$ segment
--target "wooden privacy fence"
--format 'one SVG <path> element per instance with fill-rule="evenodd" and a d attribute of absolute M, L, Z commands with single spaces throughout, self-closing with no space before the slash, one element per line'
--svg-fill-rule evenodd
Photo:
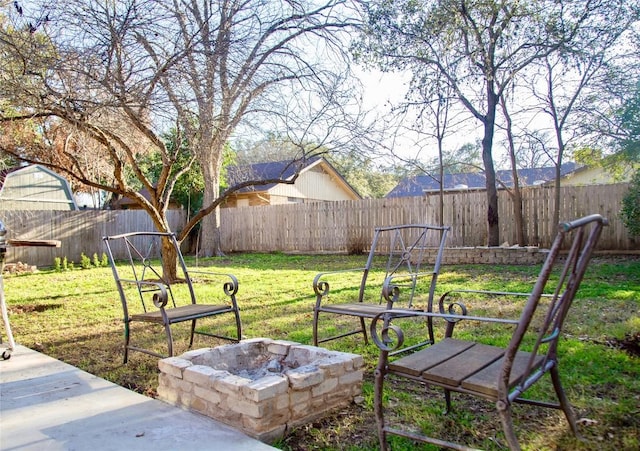
<path fill-rule="evenodd" d="M 148 214 L 141 210 L 121 210 L 51 211 L 27 210 L 23 211 L 0 211 L 0 218 L 6 226 L 8 239 L 53 239 L 61 241 L 61 248 L 23 247 L 7 248 L 6 263 L 24 262 L 31 265 L 44 266 L 53 266 L 55 257 L 67 258 L 69 262 L 73 261 L 75 265 L 79 266 L 82 253 L 92 259 L 95 252 L 100 258 L 105 249 L 102 239 L 104 235 L 113 235 L 129 231 L 154 231 L 155 228 Z M 179 210 L 168 211 L 168 220 L 173 231 L 178 230 L 185 224 L 186 212 Z M 116 252 L 116 259 L 125 255 Z"/>
<path fill-rule="evenodd" d="M 439 224 L 439 195 L 431 194 L 426 196 L 388 199 L 376 199 L 225 209 L 221 211 L 221 226 L 222 247 L 225 252 L 245 251 L 324 252 L 341 252 L 349 250 L 360 243 L 370 244 L 374 227 L 411 223 Z M 628 188 L 628 184 L 564 187 L 561 191 L 560 220 L 564 221 L 592 213 L 599 213 L 610 219 L 610 226 L 605 229 L 599 244 L 599 249 L 616 250 L 638 249 L 638 245 L 632 241 L 619 217 L 622 199 Z M 447 241 L 447 247 L 485 246 L 487 241 L 487 204 L 485 191 L 471 191 L 444 194 L 444 224 L 453 227 Z M 531 187 L 523 190 L 523 212 L 528 245 L 549 247 L 556 233 L 556 227 L 553 223 L 554 191 L 553 187 Z M 516 240 L 513 200 L 505 190 L 499 192 L 500 243 L 514 244 Z"/>
<path fill-rule="evenodd" d="M 222 247 L 225 252 L 343 252 L 357 248 L 365 249 L 370 244 L 374 227 L 410 223 L 439 224 L 438 194 L 429 196 L 389 199 L 379 199 L 221 209 L 221 231 Z M 7 238 L 22 239 L 56 239 L 62 242 L 61 248 L 8 248 L 7 263 L 20 261 L 37 266 L 52 266 L 56 257 L 64 257 L 78 265 L 82 253 L 91 258 L 95 252 L 100 257 L 104 249 L 101 237 L 125 232 L 155 230 L 147 213 L 139 210 L 88 211 L 0 211 L 0 217 L 7 229 Z M 626 251 L 639 248 L 638 242 L 632 241 L 619 217 L 622 199 L 628 188 L 628 184 L 561 188 L 561 220 L 568 220 L 591 213 L 599 213 L 610 219 L 610 226 L 605 228 L 598 249 Z M 447 242 L 447 247 L 470 247 L 486 245 L 486 194 L 481 192 L 445 193 L 444 206 L 444 224 L 452 226 Z M 554 190 L 549 187 L 526 188 L 523 193 L 523 208 L 529 245 L 548 247 L 557 230 L 552 223 Z M 500 234 L 502 243 L 515 244 L 516 233 L 513 218 L 513 203 L 507 192 L 499 191 Z M 186 212 L 179 210 L 168 211 L 171 230 L 178 231 L 185 224 Z"/>

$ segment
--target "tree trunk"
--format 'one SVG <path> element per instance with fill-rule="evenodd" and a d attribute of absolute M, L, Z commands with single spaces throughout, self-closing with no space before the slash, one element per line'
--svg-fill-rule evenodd
<path fill-rule="evenodd" d="M 177 281 L 177 257 L 178 259 L 177 251 L 168 237 L 163 237 L 162 242 L 161 254 L 162 262 L 163 278 L 166 282 L 171 283 Z"/>
<path fill-rule="evenodd" d="M 200 242 L 199 255 L 204 257 L 211 256 L 223 256 L 224 254 L 221 247 L 220 232 L 220 214 L 219 207 L 217 207 L 214 212 L 204 217 L 201 222 L 200 235 Z"/>
<path fill-rule="evenodd" d="M 439 201 L 439 226 L 444 226 L 444 171 L 441 164 L 440 173 L 440 180 Z"/>
<path fill-rule="evenodd" d="M 485 167 L 486 186 L 487 196 L 487 246 L 497 246 L 500 244 L 499 229 L 498 204 L 497 190 L 495 182 L 495 171 L 491 154 L 486 154 L 484 140 L 483 138 L 483 159 Z"/>
<path fill-rule="evenodd" d="M 482 140 L 482 156 L 485 170 L 487 203 L 487 246 L 498 246 L 500 243 L 499 230 L 498 201 L 495 170 L 492 155 L 492 148 L 497 100 L 497 96 L 493 92 L 491 88 L 488 88 L 488 99 L 487 114 L 484 118 L 484 136 Z"/>
<path fill-rule="evenodd" d="M 560 179 L 561 175 L 561 170 L 562 160 L 563 159 L 559 158 L 555 170 L 556 174 L 554 182 L 554 201 L 555 205 L 554 208 L 553 219 L 552 230 L 555 230 L 558 225 L 560 221 L 559 215 L 561 199 L 560 193 L 561 181 Z"/>
<path fill-rule="evenodd" d="M 506 101 L 502 95 L 501 100 L 501 104 L 507 126 L 506 129 L 509 146 L 508 146 L 511 165 L 513 184 L 513 189 L 510 193 L 512 197 L 516 227 L 516 236 L 517 244 L 521 246 L 527 246 L 527 241 L 524 226 L 522 194 L 519 184 L 519 178 L 517 170 L 517 165 L 514 140 L 512 130 L 512 121 L 506 106 Z"/>
<path fill-rule="evenodd" d="M 555 230 L 560 221 L 559 215 L 561 199 L 560 200 L 561 174 L 561 169 L 563 162 L 564 148 L 564 142 L 562 136 L 562 132 L 560 128 L 556 126 L 556 133 L 558 148 L 558 156 L 555 169 L 554 192 L 554 200 L 555 204 L 554 208 L 552 230 Z"/>
<path fill-rule="evenodd" d="M 220 175 L 222 156 L 222 151 L 217 152 L 213 150 L 201 156 L 199 160 L 202 168 L 204 181 L 203 206 L 208 206 L 218 199 L 220 187 Z M 206 257 L 224 255 L 221 248 L 219 225 L 220 225 L 220 219 L 219 206 L 212 213 L 205 216 L 200 223 L 200 244 L 199 255 Z"/>
<path fill-rule="evenodd" d="M 442 139 L 440 136 L 438 139 L 439 167 L 439 180 L 440 184 L 439 191 L 439 225 L 442 226 L 444 225 L 444 177 L 443 154 L 443 150 Z"/>
<path fill-rule="evenodd" d="M 527 246 L 527 241 L 524 226 L 522 194 L 521 190 L 519 186 L 519 181 L 516 168 L 515 167 L 511 170 L 513 171 L 514 186 L 512 194 L 513 200 L 515 221 L 516 225 L 516 234 L 517 244 L 520 246 Z"/>

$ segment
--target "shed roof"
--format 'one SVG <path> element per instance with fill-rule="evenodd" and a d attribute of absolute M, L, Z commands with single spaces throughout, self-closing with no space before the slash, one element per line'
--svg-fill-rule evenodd
<path fill-rule="evenodd" d="M 0 171 L 0 196 L 9 208 L 30 204 L 34 205 L 36 209 L 42 209 L 43 205 L 51 206 L 55 204 L 65 205 L 65 209 L 77 210 L 77 207 L 70 184 L 66 178 L 43 165 L 35 164 L 30 164 L 6 169 Z M 56 180 L 55 185 L 42 186 L 42 181 L 37 181 L 33 178 L 46 173 L 50 180 Z M 48 210 L 57 208 L 44 208 Z"/>

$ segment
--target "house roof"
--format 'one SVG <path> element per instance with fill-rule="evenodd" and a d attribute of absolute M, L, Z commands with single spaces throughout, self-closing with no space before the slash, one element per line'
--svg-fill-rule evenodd
<path fill-rule="evenodd" d="M 400 181 L 386 196 L 388 198 L 397 197 L 420 196 L 427 192 L 432 192 L 439 191 L 440 186 L 436 178 L 425 175 L 419 175 L 406 178 Z M 486 189 L 486 180 L 483 172 L 469 173 L 444 174 L 444 191 Z M 518 169 L 518 175 L 521 186 L 526 186 L 537 185 L 554 179 L 555 175 L 555 167 L 544 167 L 540 168 L 534 168 Z M 497 180 L 508 187 L 513 187 L 513 179 L 511 170 L 500 170 L 495 172 Z M 561 175 L 565 175 L 575 170 L 578 166 L 574 163 L 566 163 L 561 166 Z M 498 188 L 502 187 L 498 182 Z"/>
<path fill-rule="evenodd" d="M 329 162 L 324 158 L 316 156 L 305 160 L 286 160 L 274 162 L 267 162 L 241 166 L 231 166 L 227 168 L 227 175 L 229 187 L 244 181 L 255 180 L 263 180 L 274 179 L 291 180 L 297 172 L 302 173 L 311 169 L 316 166 L 321 165 L 337 176 L 346 187 L 351 190 L 360 198 L 359 194 Z M 235 192 L 237 193 L 260 192 L 266 192 L 279 184 L 277 183 L 264 184 L 245 187 Z"/>

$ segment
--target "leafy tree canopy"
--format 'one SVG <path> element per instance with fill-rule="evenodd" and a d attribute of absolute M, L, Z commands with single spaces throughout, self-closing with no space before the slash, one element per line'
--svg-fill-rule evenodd
<path fill-rule="evenodd" d="M 640 169 L 633 176 L 629 190 L 624 197 L 622 202 L 621 217 L 624 224 L 631 235 L 640 237 Z"/>
<path fill-rule="evenodd" d="M 331 155 L 328 159 L 331 163 L 345 179 L 362 197 L 369 198 L 382 198 L 398 183 L 404 171 L 399 171 L 391 166 L 391 168 L 378 165 L 372 158 L 354 152 L 347 154 Z"/>
<path fill-rule="evenodd" d="M 624 136 L 619 143 L 619 147 L 623 158 L 630 162 L 640 163 L 640 81 L 636 86 L 635 93 L 624 106 L 619 115 L 621 128 L 623 130 Z"/>
<path fill-rule="evenodd" d="M 601 166 L 616 178 L 622 180 L 627 180 L 640 164 L 640 83 L 638 83 L 635 90 L 621 108 L 613 114 L 612 123 L 616 131 L 610 134 L 611 138 L 608 146 L 613 152 L 601 147 L 591 146 L 585 146 L 576 150 L 573 155 L 577 163 L 589 166 Z"/>

